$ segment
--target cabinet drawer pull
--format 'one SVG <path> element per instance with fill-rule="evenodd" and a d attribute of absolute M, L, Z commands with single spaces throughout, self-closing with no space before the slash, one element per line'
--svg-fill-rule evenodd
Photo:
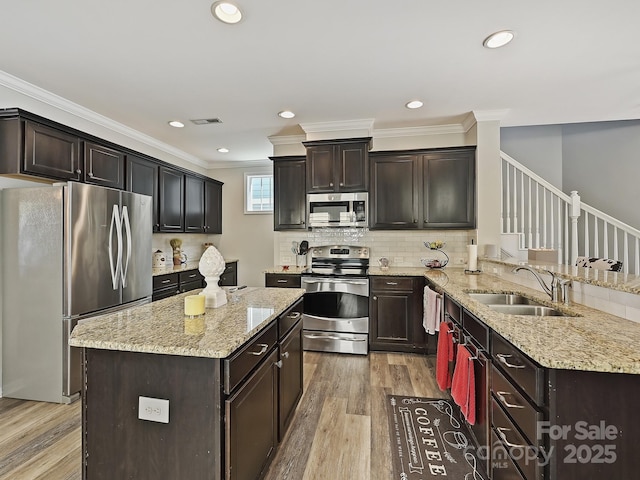
<path fill-rule="evenodd" d="M 288 280 L 284 279 L 281 279 L 277 280 L 277 283 L 288 283 Z"/>
<path fill-rule="evenodd" d="M 514 448 L 525 448 L 528 446 L 526 445 L 516 444 L 510 443 L 507 439 L 506 434 L 503 432 L 508 432 L 512 430 L 510 429 L 509 429 L 501 427 L 496 427 L 497 430 L 499 435 L 504 443 L 508 446 Z"/>
<path fill-rule="evenodd" d="M 252 355 L 259 356 L 263 354 L 267 351 L 268 347 L 268 344 L 256 344 L 261 347 L 261 350 L 258 352 L 247 352 Z"/>
<path fill-rule="evenodd" d="M 311 339 L 318 339 L 337 340 L 355 342 L 363 342 L 368 341 L 365 339 L 345 337 L 342 337 L 334 335 L 320 334 L 305 334 L 304 337 Z"/>
<path fill-rule="evenodd" d="M 280 361 L 275 362 L 275 366 L 279 368 L 282 368 L 283 364 L 282 360 L 278 360 Z"/>
<path fill-rule="evenodd" d="M 161 283 L 166 284 L 166 283 L 170 283 L 171 281 L 171 279 L 164 279 L 166 280 L 162 280 Z"/>
<path fill-rule="evenodd" d="M 398 285 L 398 283 L 396 282 L 387 281 L 386 284 L 387 285 Z"/>
<path fill-rule="evenodd" d="M 82 170 L 80 169 L 76 169 L 75 172 L 76 174 L 80 175 L 82 172 Z"/>
<path fill-rule="evenodd" d="M 513 395 L 509 392 L 501 391 L 497 391 L 496 394 L 503 405 L 504 405 L 509 408 L 516 408 L 521 409 L 525 408 L 524 406 L 517 404 L 515 404 L 509 403 L 505 397 L 505 395 Z"/>
<path fill-rule="evenodd" d="M 512 355 L 506 354 L 497 354 L 498 359 L 506 366 L 510 368 L 520 369 L 525 368 L 525 365 L 510 364 L 506 359 L 512 357 Z"/>
<path fill-rule="evenodd" d="M 300 317 L 301 315 L 301 313 L 299 312 L 292 312 L 294 313 L 290 313 L 287 317 L 291 319 L 296 319 Z"/>
<path fill-rule="evenodd" d="M 198 275 L 194 274 L 192 274 L 188 276 L 190 277 L 188 278 L 194 278 Z"/>

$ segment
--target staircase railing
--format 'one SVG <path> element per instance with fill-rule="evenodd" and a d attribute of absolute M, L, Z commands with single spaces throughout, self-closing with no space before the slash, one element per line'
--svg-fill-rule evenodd
<path fill-rule="evenodd" d="M 501 221 L 503 233 L 519 233 L 521 249 L 552 249 L 557 251 L 557 260 L 559 264 L 574 265 L 578 256 L 615 259 L 623 262 L 623 272 L 640 275 L 640 231 L 586 204 L 582 203 L 577 191 L 572 191 L 569 196 L 503 152 L 501 152 L 502 164 L 502 190 Z"/>

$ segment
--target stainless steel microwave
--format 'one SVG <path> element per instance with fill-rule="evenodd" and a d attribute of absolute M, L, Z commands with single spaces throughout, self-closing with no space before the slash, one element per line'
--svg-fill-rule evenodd
<path fill-rule="evenodd" d="M 307 212 L 308 222 L 311 227 L 368 227 L 368 192 L 356 192 L 354 193 L 339 193 L 307 194 Z"/>

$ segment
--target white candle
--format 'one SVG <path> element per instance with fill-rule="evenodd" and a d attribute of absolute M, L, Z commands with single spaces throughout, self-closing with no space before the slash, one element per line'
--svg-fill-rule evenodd
<path fill-rule="evenodd" d="M 184 310 L 184 314 L 187 316 L 196 316 L 201 315 L 205 313 L 205 297 L 201 295 L 190 295 L 185 297 Z"/>

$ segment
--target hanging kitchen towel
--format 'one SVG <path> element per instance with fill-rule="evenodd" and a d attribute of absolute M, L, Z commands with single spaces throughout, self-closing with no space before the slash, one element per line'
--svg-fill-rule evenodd
<path fill-rule="evenodd" d="M 433 335 L 439 330 L 440 304 L 440 296 L 430 288 L 427 285 L 424 289 L 423 304 L 423 327 L 427 333 Z"/>
<path fill-rule="evenodd" d="M 436 364 L 436 378 L 440 390 L 445 391 L 451 387 L 452 381 L 449 365 L 453 360 L 454 356 L 453 335 L 453 324 L 446 322 L 442 322 L 440 325 L 437 349 Z"/>
<path fill-rule="evenodd" d="M 458 345 L 455 368 L 453 376 L 451 392 L 453 398 L 457 405 L 461 407 L 461 412 L 469 424 L 475 424 L 475 413 L 476 409 L 475 400 L 475 380 L 472 356 L 468 349 L 463 345 Z"/>

